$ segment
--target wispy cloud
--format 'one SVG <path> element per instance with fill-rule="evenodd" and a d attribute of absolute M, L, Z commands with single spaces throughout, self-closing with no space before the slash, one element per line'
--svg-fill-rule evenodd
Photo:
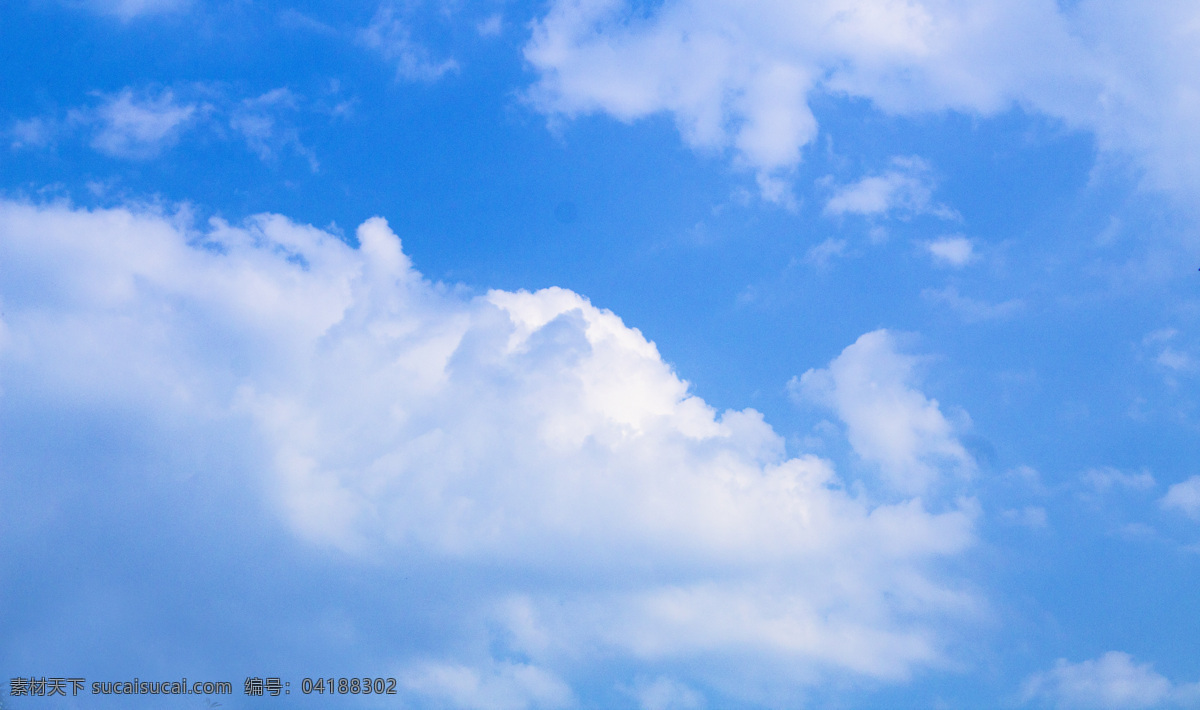
<path fill-rule="evenodd" d="M 1200 476 L 1193 476 L 1185 481 L 1170 486 L 1166 494 L 1160 501 L 1163 508 L 1177 510 L 1194 519 L 1200 520 Z"/>
<path fill-rule="evenodd" d="M 1135 710 L 1179 705 L 1188 706 L 1200 699 L 1200 683 L 1176 684 L 1155 671 L 1151 664 L 1137 664 L 1129 654 L 1111 651 L 1096 659 L 1073 663 L 1063 659 L 1058 659 L 1050 670 L 1034 674 L 1024 682 L 1023 692 L 1025 701 L 1041 700 L 1061 708 L 1080 708 L 1090 710 Z"/>
<path fill-rule="evenodd" d="M 52 143 L 59 129 L 53 120 L 42 117 L 34 117 L 27 119 L 15 121 L 6 132 L 11 140 L 10 146 L 12 149 L 31 148 L 42 148 Z"/>
<path fill-rule="evenodd" d="M 188 135 L 205 134 L 218 140 L 227 139 L 230 129 L 244 140 L 248 148 L 263 160 L 275 160 L 284 152 L 291 152 L 304 158 L 315 173 L 318 167 L 316 155 L 302 140 L 293 116 L 305 109 L 302 98 L 287 88 L 278 88 L 256 97 L 241 99 L 233 97 L 222 87 L 194 85 L 165 89 L 127 87 L 113 94 L 94 93 L 94 104 L 70 109 L 64 117 L 40 116 L 17 121 L 7 130 L 12 150 L 45 148 L 61 140 L 83 137 L 96 152 L 118 159 L 144 161 L 157 158 L 177 145 Z M 334 114 L 348 110 L 344 102 L 327 113 Z"/>
<path fill-rule="evenodd" d="M 848 244 L 845 240 L 829 238 L 810 248 L 806 253 L 805 260 L 809 263 L 813 264 L 821 268 L 827 267 L 832 260 L 845 254 Z"/>
<path fill-rule="evenodd" d="M 1178 330 L 1174 328 L 1163 328 L 1150 333 L 1143 337 L 1141 344 L 1145 356 L 1152 361 L 1156 369 L 1160 371 L 1168 382 L 1174 384 L 1182 376 L 1193 375 L 1200 371 L 1200 362 Z"/>
<path fill-rule="evenodd" d="M 432 58 L 429 49 L 414 39 L 409 25 L 392 4 L 384 3 L 379 8 L 368 26 L 359 33 L 360 41 L 367 47 L 379 53 L 384 60 L 395 65 L 397 77 L 409 81 L 432 82 L 447 74 L 458 70 L 458 63 L 452 58 L 437 60 Z"/>
<path fill-rule="evenodd" d="M 102 103 L 93 109 L 77 110 L 71 113 L 72 121 L 96 127 L 90 144 L 98 151 L 111 156 L 134 159 L 151 158 L 178 141 L 179 136 L 196 116 L 200 107 L 194 103 L 179 103 L 171 90 L 164 90 L 156 95 L 146 92 L 137 94 L 129 87 L 116 94 L 102 97 Z"/>
<path fill-rule="evenodd" d="M 932 202 L 934 185 L 929 165 L 922 159 L 914 157 L 894 157 L 889 169 L 879 174 L 869 175 L 856 182 L 836 188 L 833 195 L 827 200 L 824 208 L 825 214 L 837 216 L 852 214 L 871 216 L 894 216 L 907 217 L 919 214 L 931 214 L 946 219 L 958 219 L 957 214 L 951 208 Z"/>
<path fill-rule="evenodd" d="M 1023 299 L 1012 299 L 998 303 L 991 303 L 961 295 L 956 286 L 948 286 L 941 289 L 923 289 L 920 295 L 928 301 L 946 306 L 966 322 L 971 323 L 1009 318 L 1022 310 L 1025 306 Z"/>
<path fill-rule="evenodd" d="M 299 98 L 287 88 L 278 88 L 259 96 L 243 100 L 232 110 L 229 120 L 230 126 L 242 135 L 248 147 L 265 161 L 274 159 L 282 148 L 288 148 L 307 160 L 312 172 L 317 172 L 319 164 L 314 152 L 301 141 L 297 127 L 281 120 L 283 114 L 297 111 Z"/>
<path fill-rule="evenodd" d="M 958 438 L 956 428 L 943 414 L 938 402 L 925 396 L 917 387 L 917 358 L 899 351 L 894 336 L 885 329 L 863 335 L 831 362 L 827 369 L 812 369 L 790 382 L 789 389 L 794 397 L 831 407 L 846 425 L 849 442 L 860 457 L 880 467 L 885 479 L 893 489 L 908 494 L 924 492 L 947 473 L 970 472 L 976 464 Z"/>
<path fill-rule="evenodd" d="M 140 17 L 159 15 L 184 11 L 190 8 L 193 0 L 67 0 L 68 4 L 83 6 L 95 12 L 112 16 L 128 21 Z"/>
<path fill-rule="evenodd" d="M 1080 480 L 1095 492 L 1104 493 L 1114 489 L 1147 490 L 1156 486 L 1156 481 L 1150 472 L 1145 470 L 1134 473 L 1125 472 L 1112 467 L 1102 467 L 1087 470 L 1080 476 Z"/>
<path fill-rule="evenodd" d="M 500 13 L 495 13 L 480 21 L 476 25 L 476 30 L 481 37 L 492 37 L 499 36 L 503 31 L 504 26 L 503 17 Z"/>
<path fill-rule="evenodd" d="M 926 242 L 922 245 L 932 258 L 936 264 L 956 268 L 961 268 L 975 261 L 977 257 L 972 240 L 961 236 L 945 236 L 934 240 Z"/>
<path fill-rule="evenodd" d="M 703 695 L 684 684 L 667 677 L 659 677 L 652 680 L 646 680 L 637 684 L 630 692 L 637 699 L 642 710 L 704 710 L 707 706 Z"/>
<path fill-rule="evenodd" d="M 453 664 L 429 662 L 417 664 L 405 671 L 401 680 L 406 687 L 419 695 L 457 708 L 487 710 L 534 708 L 548 710 L 575 707 L 576 700 L 569 686 L 552 673 L 532 665 L 509 662 L 491 661 L 482 668 Z"/>
<path fill-rule="evenodd" d="M 1020 525 L 1034 529 L 1041 529 L 1047 527 L 1047 513 L 1044 507 L 1038 506 L 1027 506 L 1020 509 L 1009 509 L 1002 511 L 1001 518 L 1006 521 L 1015 524 Z"/>

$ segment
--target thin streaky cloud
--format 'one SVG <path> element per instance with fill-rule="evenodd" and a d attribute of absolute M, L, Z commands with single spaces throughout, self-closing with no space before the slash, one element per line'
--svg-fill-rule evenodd
<path fill-rule="evenodd" d="M 385 3 L 380 5 L 368 26 L 359 32 L 359 40 L 365 47 L 378 53 L 383 60 L 395 66 L 397 79 L 419 82 L 434 82 L 447 74 L 459 71 L 459 64 L 454 58 L 434 59 L 429 49 L 414 38 L 410 25 L 393 4 Z"/>

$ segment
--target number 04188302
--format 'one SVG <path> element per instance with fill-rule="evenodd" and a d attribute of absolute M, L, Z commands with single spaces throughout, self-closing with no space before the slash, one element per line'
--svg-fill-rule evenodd
<path fill-rule="evenodd" d="M 396 694 L 396 678 L 379 678 L 358 677 L 350 678 L 343 677 L 337 678 L 329 677 L 327 678 L 304 678 L 301 685 L 301 689 L 304 694 Z"/>

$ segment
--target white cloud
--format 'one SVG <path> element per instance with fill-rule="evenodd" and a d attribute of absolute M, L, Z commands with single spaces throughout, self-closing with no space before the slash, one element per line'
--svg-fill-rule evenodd
<path fill-rule="evenodd" d="M 1200 476 L 1193 476 L 1185 481 L 1170 486 L 1166 494 L 1161 500 L 1161 504 L 1164 508 L 1177 510 L 1194 519 L 1200 519 Z"/>
<path fill-rule="evenodd" d="M 329 37 L 338 37 L 343 33 L 331 25 L 294 8 L 286 8 L 278 12 L 277 17 L 278 22 L 284 27 L 298 29 Z"/>
<path fill-rule="evenodd" d="M 933 183 L 927 163 L 919 158 L 911 157 L 897 157 L 892 159 L 892 168 L 881 174 L 868 176 L 855 183 L 838 188 L 826 203 L 824 210 L 826 214 L 835 215 L 853 214 L 868 215 L 885 215 L 897 213 L 902 216 L 930 213 L 946 219 L 954 219 L 958 216 L 947 207 L 932 203 Z"/>
<path fill-rule="evenodd" d="M 1170 342 L 1178 336 L 1178 330 L 1171 328 L 1164 328 L 1152 332 L 1143 337 L 1142 345 L 1151 345 L 1161 343 Z"/>
<path fill-rule="evenodd" d="M 15 121 L 8 132 L 11 139 L 10 147 L 14 149 L 27 148 L 40 148 L 49 144 L 57 131 L 52 121 L 41 117 L 35 117 L 27 119 Z"/>
<path fill-rule="evenodd" d="M 1041 529 L 1047 527 L 1047 514 L 1045 508 L 1038 506 L 1028 506 L 1021 509 L 1014 509 L 1004 510 L 1001 514 L 1002 519 L 1009 522 L 1034 529 Z"/>
<path fill-rule="evenodd" d="M 918 498 L 876 503 L 846 491 L 829 462 L 810 456 L 787 457 L 782 439 L 752 410 L 716 412 L 689 391 L 642 334 L 573 292 L 552 288 L 533 293 L 496 291 L 475 297 L 423 280 L 382 218 L 358 228 L 359 250 L 319 230 L 265 214 L 236 227 L 217 221 L 199 233 L 158 215 L 123 209 L 93 211 L 0 202 L 0 292 L 5 308 L 0 383 L 8 409 L 140 411 L 139 422 L 170 421 L 202 448 L 226 450 L 248 476 L 246 491 L 260 491 L 299 538 L 380 564 L 419 557 L 506 581 L 479 585 L 464 621 L 505 628 L 522 663 L 449 658 L 406 666 L 412 691 L 479 704 L 494 693 L 512 707 L 551 706 L 563 699 L 560 666 L 570 658 L 621 658 L 633 664 L 713 657 L 736 689 L 739 669 L 779 663 L 798 684 L 830 669 L 895 680 L 944 659 L 948 620 L 976 614 L 979 601 L 936 574 L 933 564 L 972 545 L 974 506 L 931 513 Z M 856 447 L 908 484 L 932 477 L 937 463 L 970 464 L 936 404 L 911 388 L 913 359 L 896 353 L 886 332 L 866 334 L 826 369 L 803 379 L 829 396 L 848 422 Z M 255 445 L 224 446 L 211 422 L 226 422 Z"/>
<path fill-rule="evenodd" d="M 1170 347 L 1165 347 L 1158 355 L 1155 359 L 1156 364 L 1175 373 L 1182 373 L 1194 371 L 1197 367 L 1196 361 L 1187 353 L 1176 350 Z"/>
<path fill-rule="evenodd" d="M 956 268 L 960 268 L 974 261 L 976 257 L 971 240 L 961 236 L 947 236 L 927 242 L 923 245 L 937 264 Z"/>
<path fill-rule="evenodd" d="M 877 464 L 893 489 L 906 493 L 919 493 L 935 483 L 945 470 L 971 471 L 975 463 L 956 436 L 955 428 L 942 413 L 937 401 L 928 398 L 915 387 L 917 358 L 898 352 L 893 335 L 884 329 L 863 335 L 846 349 L 825 369 L 808 371 L 789 384 L 794 396 L 822 404 L 833 409 L 847 425 L 849 441 L 857 454 L 867 461 Z"/>
<path fill-rule="evenodd" d="M 666 677 L 660 677 L 651 682 L 640 683 L 633 692 L 643 710 L 703 710 L 707 705 L 704 696 L 683 684 Z"/>
<path fill-rule="evenodd" d="M 319 164 L 314 152 L 303 144 L 295 127 L 290 125 L 281 125 L 280 116 L 282 112 L 295 111 L 298 106 L 298 97 L 288 89 L 281 87 L 265 93 L 260 96 L 243 100 L 231 113 L 229 121 L 230 127 L 239 132 L 245 140 L 248 147 L 264 161 L 272 160 L 282 148 L 287 147 L 306 159 L 312 172 L 317 172 Z"/>
<path fill-rule="evenodd" d="M 1187 346 L 1179 344 L 1179 332 L 1172 328 L 1164 328 L 1147 334 L 1142 340 L 1142 345 L 1148 356 L 1152 357 L 1153 361 L 1164 373 L 1168 382 L 1174 384 L 1176 376 L 1192 374 L 1200 369 L 1200 363 L 1194 355 L 1188 351 Z"/>
<path fill-rule="evenodd" d="M 429 50 L 414 39 L 408 25 L 399 17 L 393 4 L 385 3 L 380 5 L 370 24 L 360 34 L 360 41 L 367 47 L 379 53 L 385 61 L 395 64 L 398 78 L 410 81 L 433 82 L 450 72 L 459 70 L 457 62 L 451 58 L 438 61 L 430 58 Z"/>
<path fill-rule="evenodd" d="M 1027 465 L 1021 465 L 1006 472 L 1005 477 L 1017 483 L 1028 490 L 1038 495 L 1046 495 L 1048 492 L 1042 480 L 1040 472 L 1036 469 Z"/>
<path fill-rule="evenodd" d="M 949 109 L 987 116 L 1014 106 L 1062 120 L 1067 126 L 1093 132 L 1102 151 L 1132 157 L 1152 184 L 1192 197 L 1200 191 L 1200 78 L 1191 68 L 1200 62 L 1200 8 L 1185 0 L 1157 3 L 1151 8 L 1108 0 L 1085 0 L 1067 5 L 1050 0 L 889 0 L 792 2 L 788 0 L 681 0 L 645 8 L 626 0 L 556 0 L 535 26 L 524 54 L 540 75 L 528 95 L 544 113 L 570 116 L 603 111 L 626 122 L 662 112 L 673 116 L 686 143 L 702 150 L 732 151 L 737 162 L 772 180 L 787 176 L 819 129 L 806 99 L 815 91 L 867 98 L 884 111 L 901 115 Z"/>
<path fill-rule="evenodd" d="M 110 156 L 136 159 L 154 157 L 164 148 L 174 144 L 182 131 L 197 112 L 196 104 L 179 104 L 170 90 L 163 91 L 157 96 L 136 96 L 131 88 L 127 88 L 115 95 L 106 97 L 100 106 L 88 112 L 75 112 L 74 120 L 95 124 L 96 130 L 91 144 L 97 150 Z"/>
<path fill-rule="evenodd" d="M 12 149 L 43 147 L 58 139 L 78 135 L 88 136 L 91 148 L 112 157 L 135 160 L 153 159 L 174 145 L 187 133 L 207 132 L 219 140 L 228 140 L 231 129 L 246 142 L 246 147 L 265 161 L 276 160 L 285 150 L 304 158 L 315 173 L 319 166 L 315 153 L 305 145 L 290 115 L 306 109 L 302 98 L 283 86 L 258 96 L 242 99 L 230 96 L 222 87 L 198 84 L 163 90 L 125 88 L 113 95 L 94 94 L 100 101 L 95 105 L 70 109 L 64 121 L 52 116 L 34 117 L 17 122 L 9 130 Z M 349 103 L 343 102 L 328 112 L 334 115 L 348 111 Z M 191 98 L 179 99 L 177 93 Z"/>
<path fill-rule="evenodd" d="M 493 37 L 498 36 L 502 33 L 504 26 L 503 17 L 500 13 L 495 13 L 483 20 L 479 21 L 476 25 L 476 30 L 481 37 Z"/>
<path fill-rule="evenodd" d="M 1088 470 L 1081 475 L 1081 480 L 1097 492 L 1105 492 L 1116 487 L 1137 490 L 1146 490 L 1152 488 L 1156 485 L 1155 478 L 1146 470 L 1136 473 L 1126 473 L 1112 467 L 1102 467 Z"/>
<path fill-rule="evenodd" d="M 115 16 L 126 21 L 142 16 L 155 15 L 183 11 L 191 6 L 191 0 L 86 0 L 85 5 L 96 12 Z"/>
<path fill-rule="evenodd" d="M 832 258 L 844 256 L 848 243 L 844 240 L 828 238 L 827 239 L 809 249 L 806 254 L 806 261 L 822 268 L 827 267 Z"/>
<path fill-rule="evenodd" d="M 998 303 L 990 303 L 969 297 L 961 295 L 956 286 L 948 286 L 942 289 L 924 289 L 921 293 L 922 297 L 930 302 L 943 304 L 956 313 L 967 323 L 975 323 L 985 321 L 1002 319 L 1010 317 L 1024 308 L 1025 304 L 1022 299 L 1012 299 Z"/>
<path fill-rule="evenodd" d="M 492 661 L 484 665 L 484 670 L 468 666 L 449 663 L 423 663 L 406 670 L 401 680 L 407 688 L 419 694 L 464 710 L 525 710 L 529 708 L 567 708 L 576 705 L 570 687 L 552 673 L 532 665 Z"/>
<path fill-rule="evenodd" d="M 1025 702 L 1038 699 L 1062 708 L 1084 708 L 1088 710 L 1131 710 L 1184 704 L 1189 705 L 1200 699 L 1200 684 L 1175 684 L 1153 670 L 1150 664 L 1136 664 L 1130 654 L 1111 651 L 1096 659 L 1073 664 L 1064 659 L 1059 659 L 1051 670 L 1032 675 L 1024 684 Z"/>

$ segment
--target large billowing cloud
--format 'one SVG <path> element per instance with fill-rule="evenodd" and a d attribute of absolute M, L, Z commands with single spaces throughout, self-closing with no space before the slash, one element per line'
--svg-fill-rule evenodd
<path fill-rule="evenodd" d="M 0 404 L 10 417 L 48 411 L 71 432 L 72 411 L 111 412 L 111 422 L 137 421 L 138 435 L 193 450 L 225 450 L 246 494 L 258 496 L 303 542 L 376 568 L 419 558 L 507 581 L 477 584 L 476 612 L 506 632 L 521 656 L 468 666 L 456 659 L 427 658 L 402 673 L 409 691 L 466 707 L 487 707 L 480 697 L 499 693 L 509 708 L 570 703 L 569 665 L 593 656 L 660 664 L 683 658 L 719 661 L 691 665 L 737 684 L 737 673 L 769 663 L 800 683 L 831 671 L 894 679 L 945 659 L 945 618 L 974 613 L 979 603 L 936 569 L 973 543 L 972 508 L 928 509 L 915 497 L 873 502 L 844 489 L 829 460 L 788 455 L 780 436 L 753 410 L 717 412 L 693 395 L 642 334 L 570 290 L 472 293 L 427 281 L 416 271 L 382 218 L 370 219 L 358 229 L 358 249 L 325 232 L 265 214 L 236 227 L 216 220 L 199 232 L 185 220 L 134 208 L 88 211 L 67 206 L 0 202 Z M 910 363 L 886 335 L 874 332 L 805 382 L 827 394 L 849 422 L 852 441 L 896 476 L 913 475 L 923 487 L 939 474 L 937 456 L 957 466 L 965 457 L 932 402 L 911 387 Z M 22 440 L 13 438 L 1 464 L 9 481 L 36 474 L 20 465 Z M 692 698 L 696 691 L 666 676 L 642 694 Z M 890 404 L 883 430 L 864 413 L 873 404 Z M 872 396 L 864 382 L 891 383 Z"/>
<path fill-rule="evenodd" d="M 784 179 L 819 130 L 807 98 L 815 91 L 867 98 L 882 110 L 897 113 L 954 110 L 987 115 L 1016 105 L 1094 133 L 1101 149 L 1133 158 L 1153 185 L 1195 196 L 1200 188 L 1200 79 L 1192 69 L 1200 59 L 1200 11 L 1194 3 L 1179 0 L 1146 6 L 1113 0 L 1082 0 L 1068 4 L 1051 0 L 753 0 L 672 0 L 650 7 L 624 0 L 556 0 L 537 23 L 524 53 L 540 75 L 529 96 L 544 112 L 569 116 L 601 111 L 627 121 L 662 112 L 673 116 L 687 144 L 708 151 L 731 151 L 739 164 L 755 171 L 767 197 L 778 197 Z"/>

